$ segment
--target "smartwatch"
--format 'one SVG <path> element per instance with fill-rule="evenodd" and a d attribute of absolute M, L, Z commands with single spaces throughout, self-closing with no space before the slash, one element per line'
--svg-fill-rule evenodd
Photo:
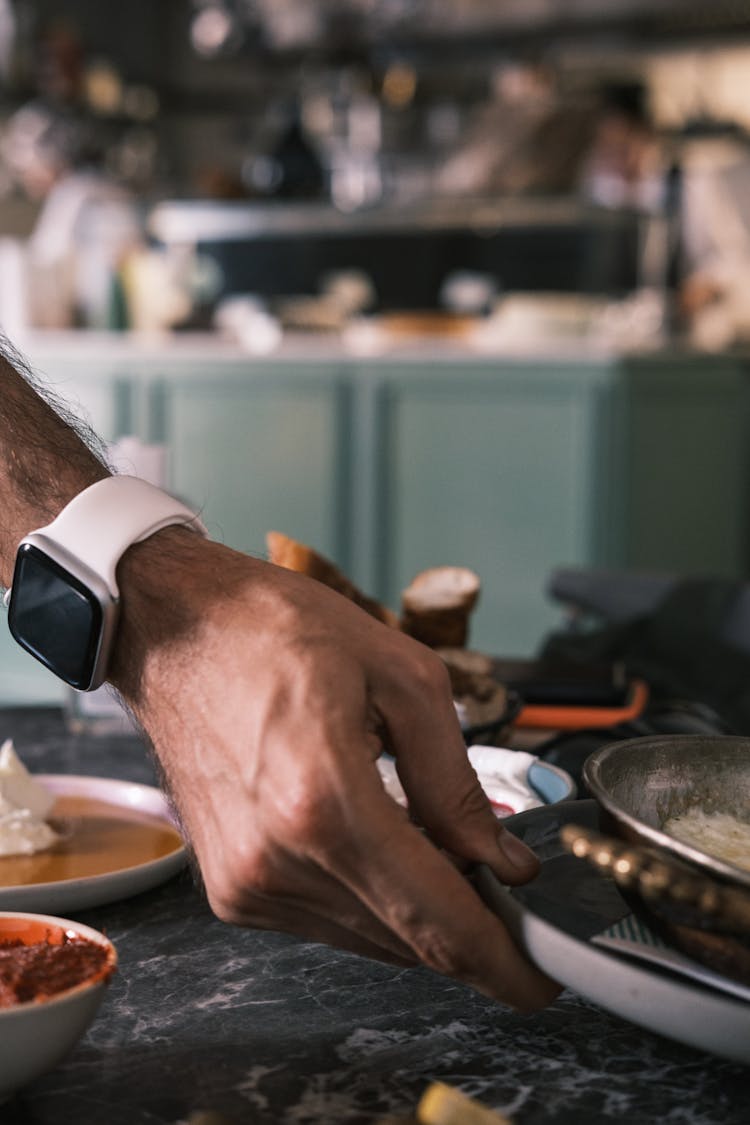
<path fill-rule="evenodd" d="M 27 535 L 18 546 L 12 585 L 4 597 L 11 634 L 19 644 L 63 681 L 79 691 L 92 691 L 104 682 L 116 633 L 120 604 L 116 573 L 118 562 L 129 546 L 143 540 L 169 525 L 182 524 L 204 535 L 207 531 L 194 512 L 175 498 L 140 478 L 117 474 L 96 482 L 76 496 L 51 523 Z"/>

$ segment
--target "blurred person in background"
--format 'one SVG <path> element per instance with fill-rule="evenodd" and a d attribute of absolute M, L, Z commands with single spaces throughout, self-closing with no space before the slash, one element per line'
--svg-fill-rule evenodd
<path fill-rule="evenodd" d="M 580 188 L 585 198 L 596 204 L 608 207 L 628 207 L 651 211 L 661 208 L 664 202 L 664 158 L 662 148 L 649 114 L 646 88 L 640 82 L 615 82 L 604 85 L 598 96 L 598 105 L 590 146 L 581 167 Z"/>
<path fill-rule="evenodd" d="M 113 137 L 106 119 L 109 105 L 101 102 L 103 91 L 92 89 L 91 69 L 77 25 L 61 16 L 36 25 L 29 52 L 30 70 L 26 80 L 35 96 L 10 115 L 0 136 L 0 155 L 6 176 L 37 211 L 34 224 L 26 244 L 16 244 L 16 262 L 27 304 L 19 314 L 20 327 L 66 328 L 76 326 L 111 328 L 113 287 L 122 255 L 141 240 L 141 222 L 131 194 L 107 169 Z M 15 328 L 5 315 L 5 294 L 0 292 L 0 319 L 7 332 Z"/>
<path fill-rule="evenodd" d="M 505 64 L 492 76 L 488 99 L 476 109 L 460 143 L 438 171 L 436 181 L 437 191 L 451 195 L 503 195 L 564 194 L 575 190 L 581 163 L 590 145 L 594 124 L 589 97 L 562 97 L 557 76 L 550 68 L 539 62 Z"/>
<path fill-rule="evenodd" d="M 63 106 L 55 106 L 39 100 L 25 105 L 11 117 L 2 140 L 1 153 L 15 180 L 33 201 L 39 201 L 39 213 L 25 248 L 29 322 L 36 327 L 59 328 L 82 326 L 97 328 L 117 327 L 112 324 L 113 287 L 120 259 L 142 239 L 142 221 L 130 192 L 105 172 L 105 140 L 92 121 Z"/>
<path fill-rule="evenodd" d="M 680 212 L 681 257 L 680 306 L 691 342 L 699 348 L 716 351 L 750 340 L 750 151 L 750 138 L 739 125 L 714 123 L 692 126 L 679 141 L 682 184 Z"/>

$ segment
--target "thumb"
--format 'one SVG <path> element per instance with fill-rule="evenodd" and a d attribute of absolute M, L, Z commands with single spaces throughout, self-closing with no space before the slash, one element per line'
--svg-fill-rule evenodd
<path fill-rule="evenodd" d="M 421 760 L 417 774 L 414 754 L 410 754 L 407 762 L 397 761 L 397 768 L 413 814 L 435 842 L 456 855 L 474 862 L 487 864 L 502 882 L 513 885 L 525 883 L 537 875 L 540 864 L 534 852 L 511 832 L 497 819 L 469 760 L 463 739 L 446 739 L 444 731 L 439 752 L 433 744 L 429 762 Z"/>

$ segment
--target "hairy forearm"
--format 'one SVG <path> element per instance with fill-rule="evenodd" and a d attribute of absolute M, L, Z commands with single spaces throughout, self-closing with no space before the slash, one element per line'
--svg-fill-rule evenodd
<path fill-rule="evenodd" d="M 96 439 L 87 432 L 85 441 L 81 435 L 86 428 L 65 418 L 63 407 L 51 404 L 52 396 L 45 391 L 43 396 L 35 387 L 20 358 L 15 356 L 9 347 L 2 345 L 0 349 L 0 551 L 0 585 L 10 583 L 16 547 L 23 535 L 53 518 L 74 495 L 108 473 L 101 454 L 93 451 Z"/>
<path fill-rule="evenodd" d="M 0 336 L 0 388 L 2 411 L 0 418 L 0 586 L 10 584 L 17 547 L 24 535 L 52 520 L 73 497 L 108 473 L 102 443 L 82 421 L 72 417 L 47 386 L 40 386 L 23 361 Z M 189 530 L 170 528 L 128 550 L 117 571 L 122 595 L 120 627 L 109 677 L 132 704 L 140 700 L 143 687 L 142 672 L 151 649 L 158 653 L 176 637 L 189 633 L 194 623 L 193 605 L 204 598 L 192 579 L 205 553 L 205 542 Z M 165 581 L 168 575 L 169 597 L 165 599 Z M 204 571 L 197 582 L 205 583 Z M 213 557 L 207 567 L 216 566 Z"/>

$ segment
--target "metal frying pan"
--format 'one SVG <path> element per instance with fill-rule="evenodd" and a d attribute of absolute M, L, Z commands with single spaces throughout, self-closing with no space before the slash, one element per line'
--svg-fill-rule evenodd
<path fill-rule="evenodd" d="M 727 736 L 664 735 L 623 741 L 607 745 L 590 756 L 584 767 L 584 782 L 601 807 L 603 827 L 613 840 L 571 830 L 566 835 L 565 846 L 612 876 L 628 896 L 635 911 L 640 912 L 670 940 L 692 956 L 715 969 L 746 982 L 750 981 L 750 870 L 676 838 L 662 830 L 668 820 L 696 809 L 708 814 L 726 813 L 750 825 L 750 739 Z"/>
<path fill-rule="evenodd" d="M 723 736 L 663 735 L 626 740 L 609 744 L 594 752 L 584 764 L 584 783 L 604 811 L 607 828 L 616 836 L 631 842 L 656 845 L 676 857 L 695 865 L 708 875 L 750 889 L 750 871 L 664 833 L 663 826 L 669 819 L 695 809 L 709 813 L 727 813 L 750 825 L 750 738 Z"/>

